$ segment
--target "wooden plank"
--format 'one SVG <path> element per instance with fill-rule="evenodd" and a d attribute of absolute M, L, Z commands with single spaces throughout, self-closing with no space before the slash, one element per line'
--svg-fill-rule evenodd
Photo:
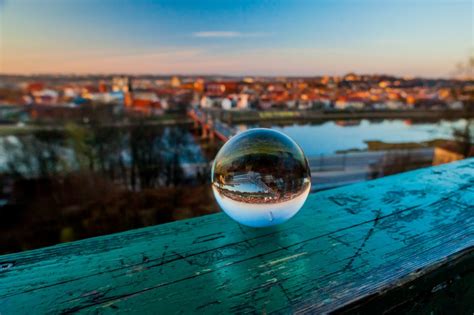
<path fill-rule="evenodd" d="M 414 276 L 412 280 L 408 281 L 404 284 L 393 287 L 378 294 L 373 294 L 339 309 L 333 313 L 342 314 L 377 314 L 384 310 L 386 314 L 474 314 L 474 250 L 472 248 L 449 257 L 444 261 L 434 265 L 427 270 L 426 274 L 422 276 Z"/>
<path fill-rule="evenodd" d="M 97 312 L 176 313 L 204 312 L 209 313 L 238 312 L 323 312 L 330 311 L 393 286 L 456 253 L 474 245 L 474 158 L 456 163 L 411 172 L 310 195 L 306 204 L 295 218 L 280 226 L 263 229 L 253 229 L 240 226 L 222 214 L 213 215 L 15 254 L 0 256 L 0 314 L 27 313 L 33 309 L 38 313 Z"/>

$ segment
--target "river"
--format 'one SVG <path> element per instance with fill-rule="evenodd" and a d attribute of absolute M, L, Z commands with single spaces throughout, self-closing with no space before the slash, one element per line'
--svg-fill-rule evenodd
<path fill-rule="evenodd" d="M 409 120 L 387 120 L 375 121 L 371 120 L 349 121 L 329 121 L 318 124 L 296 124 L 280 125 L 276 124 L 270 125 L 266 124 L 254 125 L 238 125 L 239 130 L 244 130 L 255 127 L 267 127 L 281 131 L 293 138 L 301 147 L 307 156 L 326 155 L 331 155 L 343 151 L 355 149 L 362 150 L 368 149 L 366 141 L 380 141 L 388 143 L 397 143 L 420 142 L 438 139 L 453 139 L 453 131 L 456 129 L 462 129 L 467 121 L 463 119 L 458 120 L 450 121 L 444 120 L 436 122 L 423 122 L 415 123 Z"/>

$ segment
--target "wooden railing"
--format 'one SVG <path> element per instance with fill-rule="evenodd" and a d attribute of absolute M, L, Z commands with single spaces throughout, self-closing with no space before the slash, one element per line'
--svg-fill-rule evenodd
<path fill-rule="evenodd" d="M 104 313 L 108 312 L 169 314 L 288 313 L 311 313 L 332 312 L 363 313 L 387 311 L 402 313 L 472 313 L 472 283 L 474 276 L 474 158 L 455 163 L 413 171 L 310 195 L 300 213 L 286 223 L 272 228 L 254 229 L 241 226 L 223 214 L 218 214 L 69 243 L 0 257 L 0 314 L 11 314 Z"/>

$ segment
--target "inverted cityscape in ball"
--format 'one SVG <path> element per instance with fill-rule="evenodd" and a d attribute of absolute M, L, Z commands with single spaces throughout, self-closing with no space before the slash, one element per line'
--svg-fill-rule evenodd
<path fill-rule="evenodd" d="M 295 215 L 303 205 L 310 191 L 311 183 L 310 168 L 302 150 L 290 137 L 276 130 L 260 128 L 245 131 L 231 138 L 219 151 L 213 163 L 211 176 L 213 193 L 220 207 L 233 219 L 242 224 L 253 227 L 263 227 L 283 223 Z"/>

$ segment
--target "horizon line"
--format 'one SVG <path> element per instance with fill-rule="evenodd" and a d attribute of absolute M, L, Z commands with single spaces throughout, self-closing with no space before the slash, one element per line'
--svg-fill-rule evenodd
<path fill-rule="evenodd" d="M 6 73 L 0 72 L 0 76 L 20 76 L 24 77 L 45 76 L 125 76 L 166 76 L 189 77 L 200 77 L 198 76 L 207 77 L 213 76 L 232 77 L 249 77 L 282 78 L 304 78 L 327 77 L 343 77 L 350 74 L 361 76 L 386 76 L 398 78 L 421 79 L 433 79 L 456 80 L 474 80 L 471 78 L 460 78 L 460 75 L 442 76 L 407 75 L 399 75 L 387 73 L 361 73 L 350 71 L 344 74 L 318 74 L 310 75 L 288 74 L 287 75 L 281 74 L 231 74 L 209 73 L 184 73 L 170 72 L 158 74 L 159 73 L 141 73 L 119 72 L 98 72 L 96 73 L 92 72 L 88 73 L 84 72 L 77 73 L 71 72 L 41 72 L 24 74 L 26 73 Z"/>

